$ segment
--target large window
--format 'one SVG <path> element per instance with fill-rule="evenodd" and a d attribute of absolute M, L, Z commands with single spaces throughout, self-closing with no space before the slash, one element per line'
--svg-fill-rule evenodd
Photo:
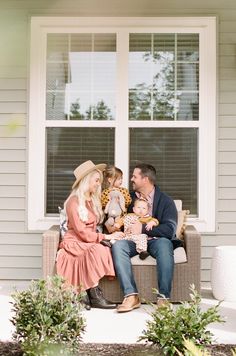
<path fill-rule="evenodd" d="M 215 18 L 153 18 L 149 19 L 119 18 L 115 19 L 89 18 L 32 18 L 31 52 L 29 147 L 28 221 L 29 229 L 44 229 L 57 222 L 58 210 L 69 193 L 74 179 L 73 172 L 77 165 L 88 159 L 98 163 L 102 162 L 115 164 L 124 171 L 124 184 L 129 187 L 129 178 L 135 164 L 141 161 L 153 164 L 158 171 L 158 186 L 172 197 L 183 201 L 183 207 L 191 212 L 189 222 L 194 223 L 200 231 L 213 231 L 215 226 L 215 145 L 216 65 Z"/>

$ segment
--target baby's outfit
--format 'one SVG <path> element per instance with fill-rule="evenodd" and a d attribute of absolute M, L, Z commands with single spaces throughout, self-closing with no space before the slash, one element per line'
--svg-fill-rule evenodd
<path fill-rule="evenodd" d="M 125 235 L 124 239 L 133 241 L 136 245 L 136 249 L 139 254 L 140 259 L 144 260 L 149 254 L 147 251 L 147 240 L 148 236 L 145 234 L 133 234 L 127 233 L 127 231 L 131 224 L 136 222 L 138 221 L 143 224 L 146 224 L 151 221 L 155 221 L 156 225 L 160 224 L 159 223 L 158 220 L 149 215 L 149 214 L 143 217 L 140 217 L 134 213 L 129 213 L 121 218 L 120 221 L 120 228 L 123 224 L 124 226 L 124 231 Z M 113 245 L 117 240 L 113 239 L 115 240 L 102 240 L 100 243 L 108 247 L 112 247 L 112 243 Z"/>
<path fill-rule="evenodd" d="M 130 213 L 125 216 L 124 217 L 124 231 L 125 235 L 124 239 L 130 240 L 134 242 L 136 245 L 136 249 L 139 254 L 145 251 L 146 253 L 147 249 L 147 240 L 148 236 L 145 234 L 133 234 L 127 233 L 127 231 L 131 224 L 132 224 L 138 221 L 142 223 L 147 223 L 153 220 L 155 221 L 158 226 L 158 220 L 149 215 L 147 215 L 144 217 L 140 217 L 134 213 Z"/>

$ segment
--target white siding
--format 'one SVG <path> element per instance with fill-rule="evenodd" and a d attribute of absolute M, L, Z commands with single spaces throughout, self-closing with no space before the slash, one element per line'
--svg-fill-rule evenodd
<path fill-rule="evenodd" d="M 235 46 L 236 38 L 236 0 L 181 0 L 177 1 L 169 0 L 139 0 L 128 0 L 124 3 L 120 1 L 101 0 L 98 8 L 96 0 L 61 0 L 53 3 L 46 0 L 28 0 L 16 1 L 2 0 L 0 16 L 0 44 L 1 48 L 0 67 L 0 279 L 27 279 L 40 277 L 41 273 L 40 265 L 41 253 L 41 234 L 27 234 L 25 221 L 26 193 L 27 139 L 27 94 L 28 70 L 27 65 L 29 29 L 28 22 L 30 15 L 117 16 L 193 16 L 216 15 L 218 19 L 218 117 L 216 118 L 218 127 L 217 178 L 218 183 L 217 190 L 216 213 L 217 218 L 215 234 L 202 236 L 202 286 L 208 285 L 210 280 L 211 257 L 215 246 L 224 244 L 236 246 L 236 74 Z"/>

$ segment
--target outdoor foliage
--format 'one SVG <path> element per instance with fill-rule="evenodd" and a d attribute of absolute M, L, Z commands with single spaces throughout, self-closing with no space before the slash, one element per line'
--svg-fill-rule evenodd
<path fill-rule="evenodd" d="M 207 328 L 208 325 L 214 322 L 224 322 L 224 321 L 219 314 L 219 303 L 215 306 L 211 307 L 205 311 L 201 311 L 200 306 L 201 298 L 193 286 L 190 287 L 191 292 L 190 296 L 192 301 L 183 303 L 175 309 L 171 303 L 167 304 L 155 309 L 155 311 L 151 314 L 153 319 L 147 322 L 147 329 L 143 331 L 143 335 L 139 339 L 151 342 L 160 346 L 166 355 L 173 355 L 176 353 L 176 349 L 182 352 L 185 350 L 184 339 L 191 341 L 197 346 L 201 348 L 212 343 L 212 339 L 213 335 Z"/>
<path fill-rule="evenodd" d="M 200 349 L 200 348 L 195 345 L 192 341 L 186 340 L 184 338 L 184 349 L 185 347 L 184 353 L 181 352 L 177 350 L 176 351 L 179 356 L 211 356 L 211 355 L 208 351 Z"/>
<path fill-rule="evenodd" d="M 184 353 L 181 352 L 177 350 L 176 349 L 177 355 L 182 356 L 208 356 L 215 355 L 215 350 L 212 351 L 212 352 L 195 345 L 192 341 L 186 340 L 184 338 L 184 344 L 185 350 L 184 348 Z M 231 349 L 232 356 L 236 356 L 235 350 Z M 220 351 L 220 355 L 224 355 L 227 353 L 223 352 L 226 350 L 222 350 L 222 354 Z"/>
<path fill-rule="evenodd" d="M 57 276 L 49 277 L 45 280 L 33 281 L 27 290 L 21 292 L 15 291 L 12 296 L 14 300 L 13 305 L 13 310 L 15 313 L 11 321 L 14 325 L 16 329 L 13 336 L 14 340 L 20 343 L 25 355 L 70 355 L 78 349 L 81 338 L 81 334 L 85 328 L 85 321 L 81 314 L 82 307 L 80 302 L 81 296 L 75 293 L 74 287 L 65 287 L 63 278 Z"/>

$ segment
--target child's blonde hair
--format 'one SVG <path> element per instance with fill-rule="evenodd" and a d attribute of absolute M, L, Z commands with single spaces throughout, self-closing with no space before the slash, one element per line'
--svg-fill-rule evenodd
<path fill-rule="evenodd" d="M 109 188 L 111 184 L 111 186 L 113 186 L 117 178 L 124 176 L 122 170 L 118 168 L 113 165 L 108 165 L 103 173 L 104 180 L 103 181 L 103 189 Z M 110 179 L 112 179 L 112 181 L 111 183 L 107 180 Z"/>

